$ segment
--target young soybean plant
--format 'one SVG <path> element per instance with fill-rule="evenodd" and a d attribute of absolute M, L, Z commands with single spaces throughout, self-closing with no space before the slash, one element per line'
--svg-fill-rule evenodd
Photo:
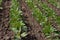
<path fill-rule="evenodd" d="M 18 4 L 17 0 L 12 0 L 12 3 L 10 11 L 10 25 L 12 30 L 14 31 L 15 35 L 15 40 L 20 40 L 22 38 L 20 37 L 25 37 L 26 35 L 26 27 L 22 20 L 21 13 L 21 11 L 19 9 L 19 2 Z M 22 34 L 21 32 L 22 30 Z"/>

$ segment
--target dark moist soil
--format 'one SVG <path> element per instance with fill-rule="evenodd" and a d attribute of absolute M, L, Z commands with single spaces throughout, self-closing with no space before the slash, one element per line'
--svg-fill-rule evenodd
<path fill-rule="evenodd" d="M 13 31 L 12 31 L 8 28 L 10 27 L 9 20 L 10 19 L 9 16 L 10 11 L 9 13 L 10 8 L 11 0 L 2 0 L 2 1 L 1 5 L 2 9 L 0 9 L 0 40 L 14 40 L 14 35 Z"/>

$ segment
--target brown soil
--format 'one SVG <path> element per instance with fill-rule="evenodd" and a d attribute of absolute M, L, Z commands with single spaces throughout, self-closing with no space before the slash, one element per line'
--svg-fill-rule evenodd
<path fill-rule="evenodd" d="M 47 1 L 49 0 L 41 0 L 42 3 L 45 3 L 43 2 L 47 3 L 48 7 L 52 8 L 56 13 L 56 14 L 60 16 L 60 8 L 58 8 L 49 2 Z"/>
<path fill-rule="evenodd" d="M 27 5 L 28 4 L 24 1 L 26 0 L 21 0 L 19 1 L 21 10 L 23 15 L 21 16 L 23 16 L 23 20 L 26 25 L 28 29 L 27 33 L 28 31 L 28 35 L 25 37 L 20 40 L 47 40 L 45 37 L 44 33 L 42 31 L 43 28 L 42 27 L 34 18 L 32 15 L 32 12 Z M 11 0 L 2 0 L 2 4 L 1 5 L 2 9 L 0 9 L 0 40 L 14 40 L 14 35 L 13 31 L 12 31 L 8 28 L 10 28 L 9 19 L 10 21 L 9 15 L 10 11 L 9 13 L 10 10 Z M 60 16 L 60 9 L 56 7 L 51 4 L 46 0 L 42 0 L 42 2 L 46 2 L 48 6 L 49 7 L 53 9 L 57 14 L 58 15 Z M 60 28 L 56 27 L 58 26 L 53 19 L 52 21 L 50 17 L 48 20 L 49 21 L 50 21 L 53 27 L 55 27 L 59 32 L 60 30 Z M 39 9 L 43 12 L 44 12 L 41 7 L 36 4 Z"/>
<path fill-rule="evenodd" d="M 22 14 L 23 18 L 23 19 L 25 23 L 28 28 L 28 30 L 30 27 L 30 31 L 29 29 L 28 31 L 28 36 L 22 40 L 26 40 L 24 39 L 29 40 L 46 40 L 44 35 L 42 31 L 42 26 L 36 21 L 32 15 L 32 13 L 30 9 L 28 7 L 25 1 L 26 0 L 20 0 L 19 3 L 20 1 L 20 5 L 23 15 Z"/>
<path fill-rule="evenodd" d="M 11 2 L 11 0 L 2 0 L 2 1 L 1 5 L 2 9 L 0 9 L 0 40 L 14 40 L 13 37 L 14 39 L 14 35 L 13 31 L 12 31 L 8 28 L 10 27 L 9 24 L 9 13 Z"/>
<path fill-rule="evenodd" d="M 60 16 L 60 8 L 58 8 L 49 2 L 47 1 L 49 0 L 41 0 L 42 3 L 47 3 L 48 7 L 52 8 L 52 11 L 53 9 L 56 13 L 56 16 Z M 48 17 L 48 21 L 51 23 L 52 27 L 56 28 L 59 32 L 60 31 L 60 27 L 59 26 L 55 20 L 54 18 Z M 44 13 L 46 12 L 44 11 L 43 9 Z M 40 9 L 42 10 L 41 7 Z"/>
<path fill-rule="evenodd" d="M 27 27 L 30 29 L 29 32 L 30 34 L 26 37 L 21 39 L 26 40 L 45 40 L 45 37 L 43 36 L 41 35 L 43 35 L 42 30 L 41 24 L 39 27 L 39 23 L 36 22 L 36 21 L 31 14 L 32 12 L 31 13 L 30 8 L 29 10 L 27 6 L 25 2 L 24 4 L 24 0 L 23 1 L 21 0 L 20 2 L 21 6 L 20 4 L 23 15 L 24 18 L 23 19 Z M 58 15 L 60 15 L 60 9 L 56 7 L 51 4 L 46 0 L 42 0 L 41 2 L 46 2 L 48 6 L 49 7 L 53 9 L 57 14 Z M 60 28 L 59 28 L 57 23 L 56 23 L 54 19 L 51 19 L 49 16 L 48 20 L 54 28 L 56 28 L 59 32 L 60 30 Z M 39 9 L 43 12 L 45 12 L 42 7 L 36 4 Z M 42 36 L 38 36 L 39 35 L 40 35 Z M 29 35 L 30 35 L 30 36 L 29 37 Z"/>

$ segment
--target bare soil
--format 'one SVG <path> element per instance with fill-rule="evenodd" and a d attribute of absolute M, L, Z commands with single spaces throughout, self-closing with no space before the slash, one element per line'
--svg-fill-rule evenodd
<path fill-rule="evenodd" d="M 10 20 L 9 16 L 10 10 L 11 0 L 2 0 L 2 1 L 1 5 L 2 9 L 0 9 L 0 40 L 14 40 L 14 35 L 13 31 L 10 30 L 9 27 L 10 29 L 9 18 Z"/>

